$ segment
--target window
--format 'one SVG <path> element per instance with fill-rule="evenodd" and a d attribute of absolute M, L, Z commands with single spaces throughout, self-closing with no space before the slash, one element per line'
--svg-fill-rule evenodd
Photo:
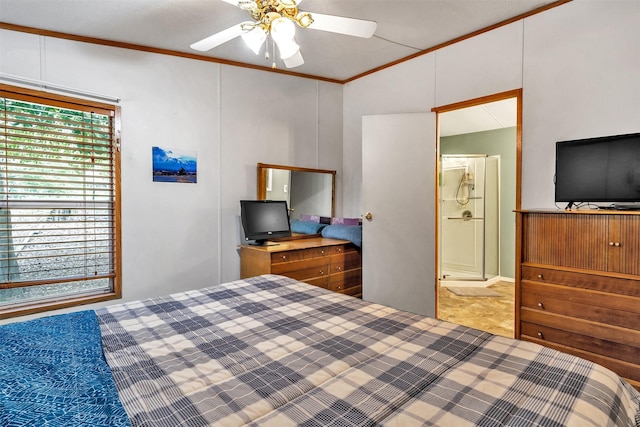
<path fill-rule="evenodd" d="M 118 298 L 121 294 L 120 273 L 119 152 L 116 139 L 119 107 L 4 85 L 0 85 L 0 318 Z"/>

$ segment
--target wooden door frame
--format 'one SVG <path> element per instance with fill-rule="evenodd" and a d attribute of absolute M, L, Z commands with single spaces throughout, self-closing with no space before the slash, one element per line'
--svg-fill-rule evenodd
<path fill-rule="evenodd" d="M 436 157 L 435 171 L 436 177 L 435 200 L 436 211 L 435 234 L 435 259 L 436 270 L 435 285 L 435 312 L 436 318 L 438 317 L 439 299 L 439 286 L 438 282 L 439 262 L 439 246 L 441 237 L 439 233 L 440 219 L 440 206 L 439 201 L 440 195 L 439 182 L 438 177 L 440 173 L 440 128 L 439 119 L 440 114 L 452 111 L 512 98 L 516 98 L 517 105 L 516 120 L 516 186 L 515 207 L 516 211 L 521 209 L 522 154 L 522 89 L 520 88 L 464 101 L 432 108 L 431 111 L 436 113 Z M 516 252 L 515 257 L 517 262 L 521 247 L 519 227 L 516 222 L 516 239 L 515 246 Z M 520 304 L 520 296 L 516 288 L 515 297 L 515 324 L 518 325 L 518 308 Z M 515 273 L 515 278 L 516 284 L 519 283 L 520 270 L 516 264 Z"/>

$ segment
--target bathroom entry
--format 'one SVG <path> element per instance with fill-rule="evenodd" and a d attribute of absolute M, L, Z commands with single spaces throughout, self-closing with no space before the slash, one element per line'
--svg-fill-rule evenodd
<path fill-rule="evenodd" d="M 515 210 L 520 207 L 521 123 L 521 90 L 516 90 L 435 108 L 438 117 L 437 160 L 437 263 L 436 314 L 438 318 L 500 335 L 513 337 L 515 326 Z"/>
<path fill-rule="evenodd" d="M 461 155 L 441 155 L 440 192 L 440 277 L 443 282 L 460 281 L 476 281 L 483 282 L 499 277 L 499 238 L 498 234 L 499 224 L 499 160 L 498 156 L 476 155 Z"/>

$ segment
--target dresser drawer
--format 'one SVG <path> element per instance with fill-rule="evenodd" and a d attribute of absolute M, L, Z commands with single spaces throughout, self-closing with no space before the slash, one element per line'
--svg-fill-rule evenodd
<path fill-rule="evenodd" d="M 322 258 L 316 258 L 304 259 L 296 261 L 277 263 L 271 264 L 271 274 L 282 274 L 298 270 L 306 269 L 314 267 L 325 267 L 325 273 L 328 274 L 329 270 L 329 257 L 324 257 Z"/>
<path fill-rule="evenodd" d="M 359 268 L 344 272 L 336 273 L 331 274 L 329 280 L 329 289 L 336 291 L 340 291 L 356 286 L 361 286 L 361 269 Z"/>
<path fill-rule="evenodd" d="M 525 265 L 522 265 L 521 272 L 521 281 L 527 280 L 561 285 L 604 292 L 636 297 L 640 297 L 640 280 L 631 278 L 617 277 L 573 271 L 566 269 L 556 269 Z"/>
<path fill-rule="evenodd" d="M 271 260 L 272 264 L 297 261 L 320 257 L 325 257 L 330 255 L 330 250 L 326 247 L 313 247 L 315 248 L 302 249 L 289 251 L 275 252 L 271 254 Z"/>
<path fill-rule="evenodd" d="M 288 271 L 282 275 L 298 280 L 307 282 L 307 279 L 314 278 L 322 278 L 326 277 L 328 282 L 329 273 L 328 275 L 328 265 L 324 265 L 322 266 L 314 267 L 292 271 Z M 275 274 L 281 274 L 280 272 Z"/>
<path fill-rule="evenodd" d="M 597 339 L 613 342 L 638 348 L 640 353 L 640 330 L 621 327 L 554 313 L 546 312 L 536 309 L 521 307 L 520 312 L 520 319 L 522 323 L 526 322 L 531 323 L 581 335 L 590 336 Z"/>
<path fill-rule="evenodd" d="M 346 253 L 351 252 L 357 252 L 357 248 L 354 245 L 350 244 L 344 244 L 340 245 L 333 245 L 328 247 L 329 253 L 331 255 L 337 255 Z"/>
<path fill-rule="evenodd" d="M 521 303 L 522 307 L 545 312 L 560 314 L 627 328 L 638 328 L 640 324 L 640 299 L 633 297 L 554 285 L 528 281 L 522 281 L 521 287 L 522 291 Z"/>
<path fill-rule="evenodd" d="M 559 351 L 577 356 L 601 365 L 615 372 L 622 377 L 626 379 L 639 390 L 640 380 L 640 366 L 637 362 L 637 356 L 635 361 L 630 362 L 619 359 L 617 355 L 611 356 L 603 355 L 573 347 L 568 346 L 563 343 L 559 343 L 541 339 L 523 334 L 521 338 L 522 340 L 536 343 Z M 536 327 L 533 332 L 537 331 Z"/>
<path fill-rule="evenodd" d="M 306 283 L 320 287 L 327 289 L 329 289 L 329 276 L 321 276 L 323 277 L 318 277 L 302 280 Z"/>
<path fill-rule="evenodd" d="M 336 273 L 353 269 L 357 268 L 361 268 L 361 257 L 359 252 L 355 251 L 351 251 L 344 253 L 330 256 L 331 273 Z"/>
<path fill-rule="evenodd" d="M 341 291 L 337 291 L 337 292 L 348 295 L 360 298 L 362 297 L 362 287 L 360 286 L 354 286 Z"/>
<path fill-rule="evenodd" d="M 636 364 L 640 363 L 639 356 L 640 348 L 602 339 L 596 338 L 592 336 L 574 333 L 564 330 L 527 322 L 522 322 L 522 339 L 527 338 L 543 345 L 550 343 L 558 344 L 570 347 L 591 353 L 614 358 L 624 361 Z"/>

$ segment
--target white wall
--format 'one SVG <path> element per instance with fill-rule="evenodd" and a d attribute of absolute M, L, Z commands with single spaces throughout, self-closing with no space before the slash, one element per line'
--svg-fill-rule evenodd
<path fill-rule="evenodd" d="M 359 217 L 363 215 L 361 204 L 362 166 L 362 116 L 369 115 L 418 112 L 429 112 L 434 103 L 435 95 L 434 81 L 435 77 L 435 55 L 425 55 L 411 61 L 402 63 L 395 66 L 359 79 L 344 86 L 343 176 L 342 188 L 343 194 L 343 212 L 345 217 Z"/>
<path fill-rule="evenodd" d="M 345 85 L 344 96 L 344 186 L 344 215 L 349 216 L 361 215 L 360 197 L 361 191 L 361 163 L 362 155 L 361 134 L 361 116 L 366 115 L 431 111 L 435 107 L 521 87 L 521 53 L 522 23 L 515 23 L 475 37 L 362 78 Z M 425 197 L 433 199 L 434 189 L 425 189 Z M 425 170 L 432 170 L 433 165 L 425 165 Z"/>
<path fill-rule="evenodd" d="M 553 179 L 555 163 L 555 141 L 640 132 L 640 0 L 576 0 L 562 6 L 527 19 L 524 25 L 525 32 L 524 43 L 525 48 L 523 86 L 523 153 L 522 208 L 554 207 L 554 192 Z"/>
<path fill-rule="evenodd" d="M 360 202 L 362 163 L 361 123 L 363 115 L 429 111 L 434 107 L 445 105 L 519 88 L 523 89 L 522 167 L 522 208 L 554 208 L 553 195 L 554 144 L 557 140 L 640 132 L 640 2 L 636 0 L 575 0 L 560 6 L 351 82 L 344 88 L 344 216 L 362 215 Z M 424 197 L 434 205 L 433 189 L 425 189 Z M 432 165 L 425 165 L 425 170 L 416 173 L 432 173 Z M 407 194 L 407 206 L 410 210 L 410 200 L 416 194 Z"/>
<path fill-rule="evenodd" d="M 0 29 L 0 72 L 121 98 L 122 118 L 121 186 L 122 206 L 123 301 L 133 300 L 212 285 L 239 278 L 239 199 L 256 197 L 256 164 L 260 162 L 337 170 L 341 176 L 342 154 L 342 85 L 169 56 L 45 37 Z M 152 183 L 151 147 L 155 145 L 198 152 L 198 184 Z"/>

